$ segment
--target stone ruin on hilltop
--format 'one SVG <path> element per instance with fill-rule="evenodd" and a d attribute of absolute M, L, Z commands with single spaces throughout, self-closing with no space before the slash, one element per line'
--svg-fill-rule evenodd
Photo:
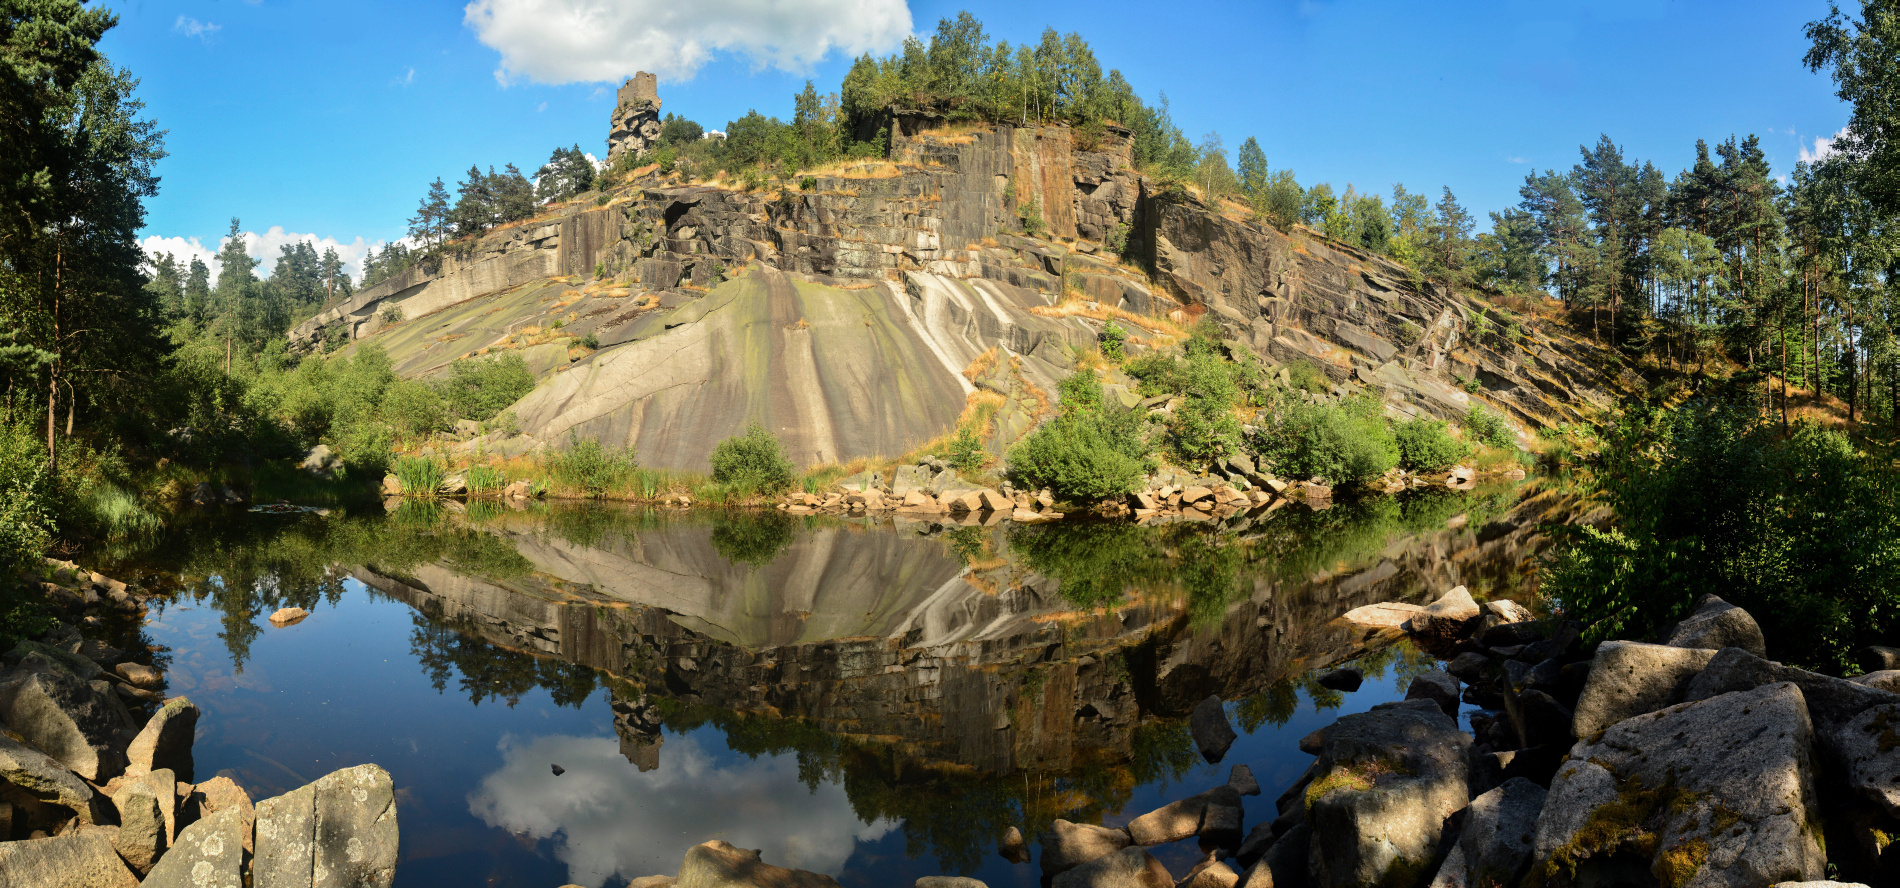
<path fill-rule="evenodd" d="M 616 106 L 610 120 L 608 162 L 612 162 L 625 152 L 632 151 L 637 157 L 658 141 L 662 128 L 660 113 L 661 102 L 657 95 L 656 75 L 642 71 L 627 80 L 617 91 Z"/>

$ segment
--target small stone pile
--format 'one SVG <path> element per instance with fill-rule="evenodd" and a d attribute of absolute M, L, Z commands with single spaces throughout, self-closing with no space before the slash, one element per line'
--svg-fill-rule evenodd
<path fill-rule="evenodd" d="M 185 697 L 161 698 L 162 675 L 64 621 L 37 640 L 23 641 L 0 657 L 7 670 L 0 677 L 0 885 L 22 888 L 202 888 L 305 888 L 391 885 L 397 857 L 397 826 L 393 785 L 388 774 L 372 764 L 343 769 L 285 795 L 253 805 L 248 793 L 225 775 L 198 781 L 192 753 L 199 710 Z M 100 627 L 102 608 L 143 614 L 143 591 L 64 562 L 50 562 L 43 600 L 84 627 Z M 272 617 L 280 626 L 293 623 L 303 615 L 288 608 Z"/>

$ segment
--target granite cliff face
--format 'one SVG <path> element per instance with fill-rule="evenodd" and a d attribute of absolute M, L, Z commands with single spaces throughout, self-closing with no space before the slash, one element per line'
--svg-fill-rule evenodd
<path fill-rule="evenodd" d="M 773 191 L 742 191 L 649 178 L 527 223 L 495 231 L 447 256 L 378 284 L 301 324 L 290 336 L 302 348 L 329 339 L 381 343 L 405 376 L 437 374 L 458 358 L 520 349 L 544 382 L 514 408 L 528 442 L 558 445 L 571 432 L 637 448 L 647 465 L 701 470 L 712 445 L 755 420 L 778 432 L 801 463 L 896 455 L 944 433 L 979 387 L 1005 395 L 1018 431 L 1034 424 L 1079 347 L 1092 346 L 1109 314 L 1186 322 L 1211 311 L 1236 339 L 1273 361 L 1307 360 L 1339 385 L 1380 391 L 1394 415 L 1462 416 L 1472 401 L 1465 380 L 1482 383 L 1482 397 L 1527 427 L 1576 419 L 1638 381 L 1608 353 L 1553 326 L 1519 325 L 1493 306 L 1416 281 L 1407 269 L 1298 228 L 1290 232 L 1220 214 L 1177 190 L 1164 191 L 1132 169 L 1127 135 L 1111 130 L 1092 146 L 1079 146 L 1066 126 L 935 130 L 931 120 L 898 119 L 889 162 L 856 164 Z M 1020 236 L 1022 214 L 1039 213 L 1045 236 Z M 1127 243 L 1124 258 L 1108 256 L 1106 243 Z"/>

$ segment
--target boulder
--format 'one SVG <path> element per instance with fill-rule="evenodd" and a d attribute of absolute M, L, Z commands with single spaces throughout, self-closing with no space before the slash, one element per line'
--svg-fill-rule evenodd
<path fill-rule="evenodd" d="M 1849 883 L 1823 880 L 1817 881 L 1783 882 L 1774 884 L 1771 888 L 1870 888 L 1862 883 Z"/>
<path fill-rule="evenodd" d="M 252 852 L 255 811 L 248 793 L 228 777 L 217 776 L 194 787 L 185 804 L 188 810 L 184 818 L 189 822 L 227 810 L 237 810 L 244 826 L 243 839 L 246 852 Z"/>
<path fill-rule="evenodd" d="M 261 885 L 321 888 L 340 886 L 378 886 L 386 888 L 393 882 L 397 852 L 398 829 L 393 789 L 388 773 L 376 765 L 361 765 L 337 771 L 287 794 L 257 803 L 256 809 L 254 880 Z M 241 819 L 241 810 L 233 807 L 216 815 Z"/>
<path fill-rule="evenodd" d="M 327 445 L 319 444 L 306 452 L 299 464 L 299 468 L 305 471 L 327 476 L 332 474 L 342 465 L 341 461 Z"/>
<path fill-rule="evenodd" d="M 1471 739 L 1433 703 L 1422 706 L 1399 706 L 1342 717 L 1328 730 L 1316 766 L 1318 775 L 1306 791 L 1306 818 L 1313 835 L 1308 864 L 1312 885 L 1327 888 L 1381 884 L 1417 884 L 1436 867 L 1445 820 L 1468 803 L 1467 776 Z"/>
<path fill-rule="evenodd" d="M 998 855 L 1014 864 L 1023 864 L 1029 862 L 1032 857 L 1023 834 L 1016 826 L 1010 826 L 998 842 Z"/>
<path fill-rule="evenodd" d="M 928 876 L 917 879 L 914 883 L 914 888 L 988 888 L 987 884 L 977 879 L 966 877 L 938 876 Z"/>
<path fill-rule="evenodd" d="M 388 497 L 401 496 L 403 493 L 403 485 L 400 479 L 393 475 L 386 475 L 381 483 L 380 491 L 383 496 Z"/>
<path fill-rule="evenodd" d="M 1227 785 L 1231 787 L 1239 794 L 1243 796 L 1258 796 L 1261 792 L 1261 787 L 1248 765 L 1242 764 L 1235 764 L 1230 771 L 1230 777 Z"/>
<path fill-rule="evenodd" d="M 1482 886 L 1518 884 L 1531 863 L 1532 841 L 1546 797 L 1545 788 L 1518 776 L 1474 799 L 1468 809 L 1459 839 L 1430 888 L 1478 888 Z"/>
<path fill-rule="evenodd" d="M 1239 880 L 1239 874 L 1215 857 L 1211 856 L 1192 869 L 1178 884 L 1178 888 L 1234 888 Z"/>
<path fill-rule="evenodd" d="M 1389 602 L 1382 602 L 1352 609 L 1342 616 L 1343 620 L 1367 631 L 1391 629 L 1400 629 L 1404 624 L 1424 609 L 1419 605 Z"/>
<path fill-rule="evenodd" d="M 722 840 L 712 840 L 693 847 L 687 852 L 675 884 L 676 888 L 837 888 L 838 883 L 828 875 L 780 867 L 763 863 L 760 851 L 738 848 Z"/>
<path fill-rule="evenodd" d="M 1832 732 L 1828 746 L 1845 770 L 1848 784 L 1857 794 L 1879 807 L 1889 818 L 1900 817 L 1900 704 L 1886 704 L 1873 707 L 1856 715 L 1837 731 Z"/>
<path fill-rule="evenodd" d="M 1245 837 L 1234 853 L 1235 860 L 1243 870 L 1250 868 L 1261 859 L 1277 838 L 1271 822 L 1263 822 L 1257 824 Z"/>
<path fill-rule="evenodd" d="M 137 888 L 139 880 L 117 853 L 112 842 L 112 831 L 87 828 L 54 837 L 5 842 L 0 842 L 0 885 L 40 888 Z"/>
<path fill-rule="evenodd" d="M 166 702 L 131 742 L 126 751 L 128 762 L 126 773 L 131 776 L 138 776 L 160 769 L 170 769 L 180 782 L 190 783 L 193 779 L 193 759 L 192 748 L 195 737 L 195 728 L 200 712 L 187 698 L 179 697 Z"/>
<path fill-rule="evenodd" d="M 1820 878 L 1825 868 L 1813 772 L 1813 731 L 1800 687 L 1784 682 L 1675 705 L 1612 725 L 1598 739 L 1581 741 L 1554 778 L 1538 822 L 1528 883 L 1622 884 L 1643 870 L 1663 885 L 1756 887 L 1777 881 Z"/>
<path fill-rule="evenodd" d="M 122 702 L 107 688 L 95 688 L 68 673 L 49 671 L 28 674 L 0 684 L 0 718 L 21 738 L 81 777 L 101 783 L 122 772 L 125 763 L 119 748 L 122 733 L 131 727 Z"/>
<path fill-rule="evenodd" d="M 460 496 L 468 493 L 468 487 L 466 477 L 460 474 L 447 476 L 441 483 L 438 490 L 441 495 L 452 496 Z"/>
<path fill-rule="evenodd" d="M 1310 826 L 1303 821 L 1293 826 L 1268 848 L 1260 859 L 1248 868 L 1237 888 L 1304 888 L 1307 884 L 1313 838 Z"/>
<path fill-rule="evenodd" d="M 1013 512 L 1014 504 L 1010 499 L 997 491 L 988 488 L 984 488 L 976 492 L 979 507 L 982 511 L 997 512 Z"/>
<path fill-rule="evenodd" d="M 1231 746 L 1237 736 L 1228 720 L 1221 700 L 1216 694 L 1199 702 L 1190 714 L 1190 733 L 1203 757 L 1210 763 L 1217 763 Z"/>
<path fill-rule="evenodd" d="M 1760 627 L 1748 612 L 1713 595 L 1704 595 L 1698 601 L 1692 614 L 1678 624 L 1665 644 L 1676 647 L 1718 650 L 1729 647 L 1741 648 L 1757 656 L 1766 656 L 1765 642 Z"/>
<path fill-rule="evenodd" d="M 1446 664 L 1446 672 L 1457 679 L 1469 684 L 1477 684 L 1485 678 L 1485 674 L 1491 664 L 1491 657 L 1476 651 L 1468 651 L 1459 654 Z"/>
<path fill-rule="evenodd" d="M 1041 869 L 1044 876 L 1052 876 L 1128 847 L 1133 842 L 1128 831 L 1056 819 L 1041 838 Z"/>
<path fill-rule="evenodd" d="M 1863 648 L 1858 652 L 1860 665 L 1863 671 L 1868 673 L 1900 669 L 1900 648 L 1874 645 Z"/>
<path fill-rule="evenodd" d="M 183 830 L 141 884 L 142 888 L 233 888 L 242 884 L 243 838 L 241 834 L 243 825 L 237 810 L 228 810 L 199 821 Z M 334 880 L 323 883 L 338 886 L 360 884 L 355 882 Z M 258 885 L 274 887 L 276 883 L 259 881 Z"/>
<path fill-rule="evenodd" d="M 1575 738 L 1592 741 L 1596 733 L 1628 718 L 1655 711 L 1684 700 L 1690 683 L 1714 658 L 1716 652 L 1623 641 L 1608 641 L 1599 646 L 1575 710 L 1572 727 Z"/>
<path fill-rule="evenodd" d="M 1838 742 L 1844 729 L 1860 715 L 1876 707 L 1900 704 L 1900 696 L 1848 680 L 1811 672 L 1760 658 L 1736 647 L 1716 652 L 1702 672 L 1692 680 L 1684 696 L 1685 701 L 1703 700 L 1731 692 L 1751 689 L 1778 682 L 1791 682 L 1800 688 L 1817 739 L 1824 749 L 1837 754 L 1841 752 Z"/>
<path fill-rule="evenodd" d="M 1357 691 L 1364 681 L 1364 675 L 1362 671 L 1353 667 L 1342 667 L 1323 674 L 1316 679 L 1316 683 L 1322 687 L 1341 692 L 1352 692 Z"/>
<path fill-rule="evenodd" d="M 1900 693 L 1900 669 L 1887 669 L 1868 673 L 1849 679 L 1855 683 L 1880 690 L 1896 693 Z"/>
<path fill-rule="evenodd" d="M 48 755 L 19 743 L 0 732 L 0 783 L 12 788 L 0 796 L 19 794 L 38 802 L 67 810 L 83 825 L 95 823 L 93 808 L 94 792 L 85 782 Z"/>
<path fill-rule="evenodd" d="M 1206 486 L 1189 486 L 1181 491 L 1181 503 L 1183 507 L 1188 507 L 1204 501 L 1212 501 L 1214 497 L 1214 491 Z"/>
<path fill-rule="evenodd" d="M 1531 689 L 1518 694 L 1511 711 L 1522 731 L 1524 741 L 1527 747 L 1551 746 L 1568 747 L 1573 741 L 1572 727 L 1575 714 L 1545 691 Z"/>
<path fill-rule="evenodd" d="M 1512 624 L 1526 622 L 1533 620 L 1534 616 L 1527 608 L 1517 602 L 1506 599 L 1486 601 L 1483 606 L 1485 612 L 1497 616 L 1502 624 Z"/>
<path fill-rule="evenodd" d="M 292 625 L 302 621 L 310 615 L 308 611 L 300 607 L 293 606 L 279 609 L 271 614 L 268 622 L 280 627 Z"/>
<path fill-rule="evenodd" d="M 1413 616 L 1403 627 L 1423 649 L 1435 653 L 1447 653 L 1471 631 L 1472 626 L 1482 611 L 1464 586 L 1457 586 Z"/>
<path fill-rule="evenodd" d="M 1244 811 L 1236 793 L 1231 804 L 1211 800 L 1207 807 L 1197 834 L 1203 847 L 1220 848 L 1231 854 L 1241 844 L 1243 831 Z"/>
<path fill-rule="evenodd" d="M 1051 881 L 1051 888 L 1174 888 L 1174 880 L 1158 859 L 1141 847 L 1128 847 L 1059 873 Z"/>
<path fill-rule="evenodd" d="M 128 781 L 111 796 L 119 816 L 119 828 L 114 844 L 121 857 L 139 874 L 148 873 L 169 844 L 169 830 L 163 805 L 169 805 L 173 796 L 169 791 L 163 801 L 155 797 L 152 787 L 142 781 Z"/>
<path fill-rule="evenodd" d="M 1241 796 L 1233 787 L 1224 785 L 1203 793 L 1173 802 L 1135 818 L 1128 823 L 1127 832 L 1135 844 L 1147 846 L 1179 841 L 1200 834 L 1205 816 L 1211 807 L 1230 807 L 1237 810 L 1241 807 Z"/>
<path fill-rule="evenodd" d="M 1448 673 L 1439 669 L 1430 669 L 1414 677 L 1406 692 L 1405 700 L 1425 699 L 1437 704 L 1440 709 L 1448 715 L 1456 717 L 1459 705 L 1460 689 L 1458 680 Z"/>

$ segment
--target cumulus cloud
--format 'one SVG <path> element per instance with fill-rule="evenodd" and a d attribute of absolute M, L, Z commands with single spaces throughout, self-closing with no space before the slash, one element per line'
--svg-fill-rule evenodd
<path fill-rule="evenodd" d="M 827 783 L 812 792 L 799 780 L 796 757 L 785 755 L 719 762 L 691 735 L 666 737 L 659 769 L 643 773 L 619 754 L 617 738 L 548 736 L 524 740 L 505 737 L 501 744 L 504 766 L 485 777 L 468 798 L 471 812 L 491 826 L 554 842 L 555 856 L 568 866 L 571 883 L 596 888 L 617 874 L 624 878 L 675 872 L 689 847 L 716 837 L 742 848 L 761 849 L 766 863 L 837 875 L 860 842 L 878 840 L 899 825 L 887 820 L 867 825 L 856 818 L 841 786 Z M 566 769 L 561 777 L 551 774 L 550 763 Z"/>
<path fill-rule="evenodd" d="M 261 263 L 257 270 L 260 277 L 268 277 L 284 247 L 300 242 L 309 242 L 320 256 L 328 249 L 335 249 L 352 279 L 360 276 L 363 260 L 370 248 L 381 249 L 385 244 L 381 241 L 369 241 L 359 236 L 348 242 L 313 234 L 288 232 L 281 226 L 273 226 L 264 232 L 246 231 L 238 235 L 244 239 L 247 254 Z M 155 259 L 161 254 L 169 253 L 183 266 L 188 267 L 191 258 L 196 257 L 209 265 L 211 281 L 215 286 L 219 271 L 214 256 L 229 238 L 219 237 L 216 246 L 206 247 L 198 237 L 171 237 L 152 235 L 142 239 L 141 246 L 147 255 Z"/>
<path fill-rule="evenodd" d="M 667 80 L 688 80 L 717 52 L 744 54 L 757 66 L 800 72 L 834 51 L 849 55 L 890 50 L 910 33 L 912 22 L 906 0 L 698 0 L 684 4 L 675 0 L 475 0 L 465 7 L 465 22 L 482 42 L 502 54 L 496 77 L 503 85 L 521 77 L 544 83 L 618 81 L 642 69 Z"/>
<path fill-rule="evenodd" d="M 192 38 L 197 38 L 208 43 L 213 35 L 220 30 L 222 26 L 212 23 L 199 21 L 193 18 L 181 15 L 176 20 L 173 28 L 174 32 Z"/>
<path fill-rule="evenodd" d="M 1831 136 L 1817 137 L 1813 140 L 1812 150 L 1805 146 L 1799 150 L 1799 161 L 1811 164 L 1817 163 L 1837 153 L 1835 142 L 1847 135 L 1847 128 L 1844 127 Z"/>

